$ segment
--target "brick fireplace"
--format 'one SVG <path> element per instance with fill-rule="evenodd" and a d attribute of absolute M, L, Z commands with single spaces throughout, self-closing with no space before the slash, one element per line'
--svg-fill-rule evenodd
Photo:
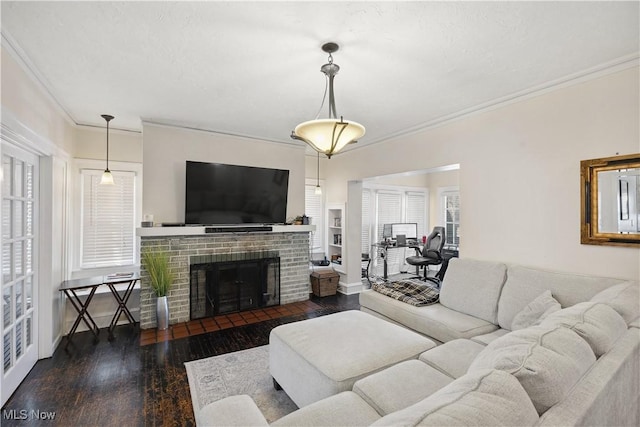
<path fill-rule="evenodd" d="M 257 232 L 222 232 L 211 234 L 206 234 L 203 227 L 174 227 L 138 229 L 138 234 L 141 238 L 141 250 L 163 250 L 169 253 L 171 266 L 175 279 L 169 295 L 170 324 L 190 321 L 190 271 L 192 264 L 198 264 L 208 257 L 213 257 L 218 260 L 242 258 L 246 254 L 253 254 L 262 252 L 277 253 L 279 257 L 280 269 L 279 275 L 280 283 L 279 293 L 280 305 L 309 299 L 309 236 L 310 226 L 274 226 L 273 231 Z M 140 326 L 143 329 L 156 327 L 156 298 L 149 286 L 147 273 L 142 268 L 141 275 L 140 304 Z"/>

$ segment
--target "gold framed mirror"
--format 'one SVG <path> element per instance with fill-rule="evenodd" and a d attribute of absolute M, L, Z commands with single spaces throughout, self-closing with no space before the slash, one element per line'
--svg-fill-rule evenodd
<path fill-rule="evenodd" d="M 581 161 L 581 244 L 625 246 L 634 247 L 640 246 L 640 153 L 627 155 Z"/>

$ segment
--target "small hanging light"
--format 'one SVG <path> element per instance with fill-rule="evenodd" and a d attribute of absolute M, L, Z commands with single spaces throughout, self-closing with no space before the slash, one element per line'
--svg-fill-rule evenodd
<path fill-rule="evenodd" d="M 113 175 L 109 169 L 109 123 L 114 117 L 110 115 L 100 115 L 106 121 L 107 125 L 107 136 L 106 140 L 107 144 L 106 159 L 106 168 L 102 175 L 100 184 L 114 185 Z"/>
<path fill-rule="evenodd" d="M 319 176 L 320 156 L 320 152 L 317 152 L 317 159 L 318 157 L 317 164 L 317 184 L 315 188 L 315 195 L 322 195 L 322 189 L 319 184 Z"/>
<path fill-rule="evenodd" d="M 333 63 L 332 53 L 340 49 L 338 44 L 331 42 L 323 45 L 322 50 L 328 53 L 328 63 L 322 66 L 321 70 L 327 78 L 329 89 L 329 119 L 318 119 L 319 112 L 315 119 L 301 123 L 295 127 L 291 134 L 291 139 L 301 140 L 308 144 L 319 153 L 324 153 L 328 158 L 337 153 L 348 144 L 354 143 L 365 134 L 365 130 L 364 126 L 356 122 L 345 120 L 341 116 L 339 120 L 337 118 L 333 85 L 334 79 L 340 68 L 338 65 Z M 323 96 L 321 110 L 325 100 Z"/>

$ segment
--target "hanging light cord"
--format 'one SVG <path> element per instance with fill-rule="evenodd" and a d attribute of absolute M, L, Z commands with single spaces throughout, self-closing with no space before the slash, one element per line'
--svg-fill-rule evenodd
<path fill-rule="evenodd" d="M 109 168 L 109 121 L 111 120 L 107 120 L 107 132 L 106 157 L 106 169 L 108 172 Z"/>

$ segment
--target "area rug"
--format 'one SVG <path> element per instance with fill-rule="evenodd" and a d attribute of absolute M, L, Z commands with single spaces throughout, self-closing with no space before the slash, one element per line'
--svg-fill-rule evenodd
<path fill-rule="evenodd" d="M 194 413 L 207 404 L 231 395 L 246 394 L 252 397 L 269 423 L 274 421 L 296 410 L 298 408 L 283 390 L 276 391 L 273 386 L 272 378 L 269 372 L 269 345 L 198 360 L 185 363 L 192 401 Z"/>

